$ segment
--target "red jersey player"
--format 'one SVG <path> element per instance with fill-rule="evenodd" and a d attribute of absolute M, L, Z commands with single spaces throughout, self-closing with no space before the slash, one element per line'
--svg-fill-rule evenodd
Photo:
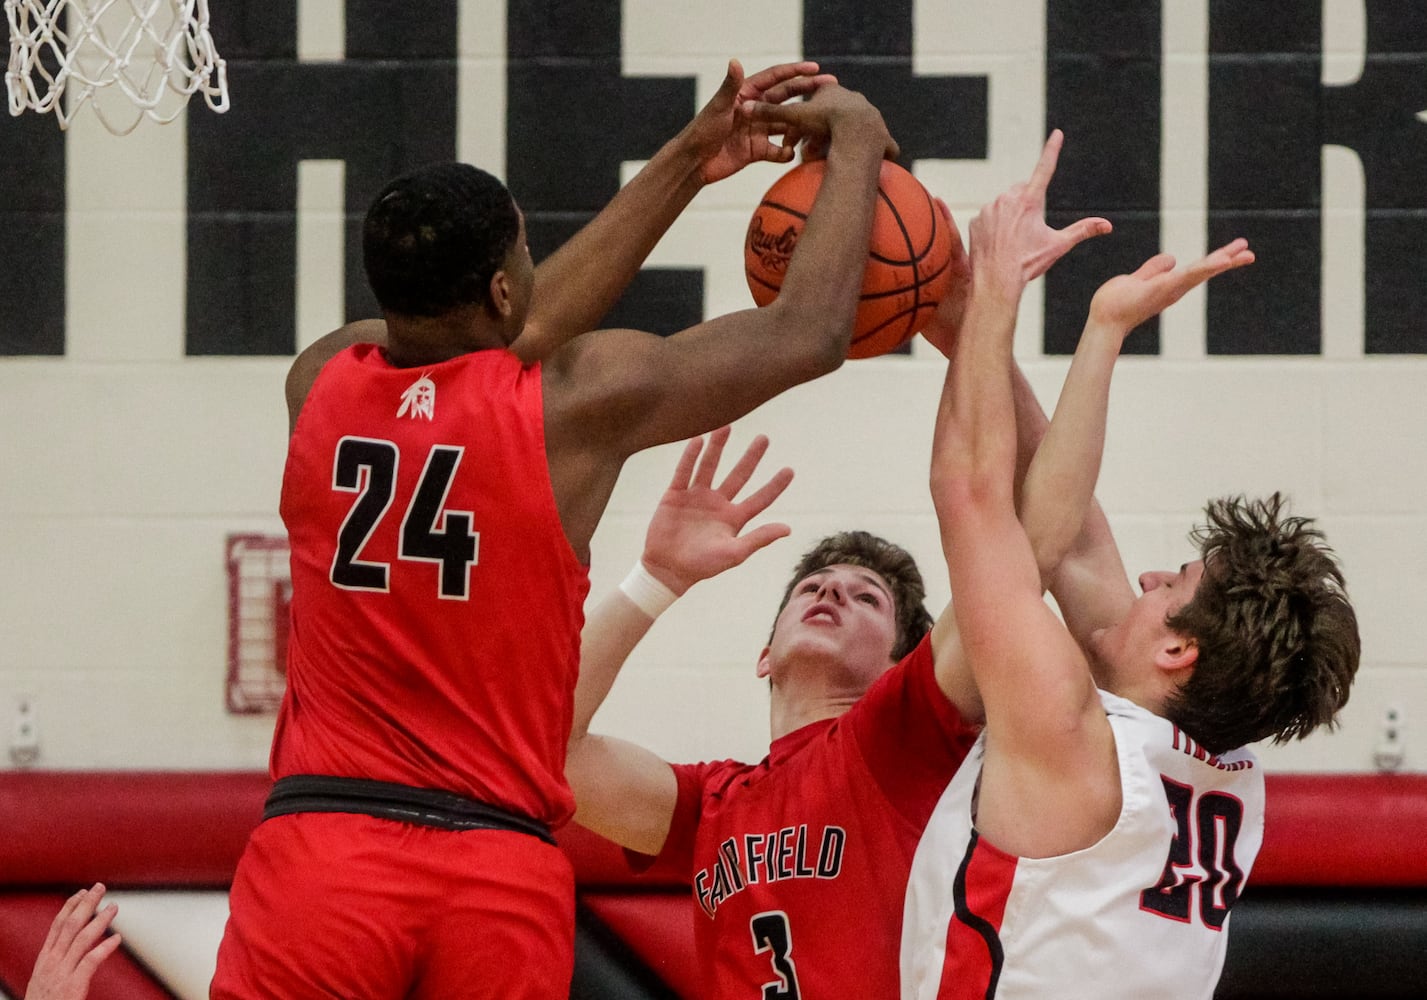
<path fill-rule="evenodd" d="M 714 428 L 795 384 L 836 368 L 847 352 L 881 161 L 896 150 L 876 109 L 804 63 L 775 67 L 746 80 L 735 62 L 719 94 L 586 228 L 536 269 L 526 245 L 524 217 L 502 183 L 472 166 L 440 163 L 394 179 L 374 199 L 363 227 L 366 273 L 386 320 L 338 330 L 298 356 L 286 383 L 292 431 L 281 508 L 292 542 L 293 591 L 288 683 L 270 758 L 276 785 L 236 872 L 213 997 L 565 997 L 572 971 L 573 889 L 570 867 L 549 835 L 573 810 L 563 773 L 591 537 L 626 457 L 640 449 Z M 629 330 L 586 332 L 609 309 L 662 233 L 701 186 L 758 159 L 787 161 L 793 153 L 769 137 L 785 131 L 827 142 L 828 171 L 775 304 L 714 319 L 666 338 Z"/>
<path fill-rule="evenodd" d="M 768 756 L 758 764 L 731 762 L 670 766 L 631 744 L 587 733 L 588 721 L 627 652 L 651 624 L 650 583 L 614 593 L 594 609 L 587 627 L 568 772 L 576 791 L 579 822 L 690 877 L 696 904 L 695 931 L 706 1000 L 765 995 L 875 996 L 868 983 L 895 989 L 902 891 L 922 827 L 977 734 L 938 686 L 922 577 L 909 553 L 867 532 L 844 532 L 825 539 L 802 557 L 757 670 L 771 682 L 773 740 Z M 740 536 L 741 527 L 769 503 L 790 478 L 785 471 L 743 503 L 733 503 L 766 442 L 761 437 L 724 483 L 713 488 L 713 471 L 728 432 L 716 433 L 694 473 L 698 442 L 690 445 L 650 527 L 643 563 L 679 592 L 787 532 L 773 524 Z"/>

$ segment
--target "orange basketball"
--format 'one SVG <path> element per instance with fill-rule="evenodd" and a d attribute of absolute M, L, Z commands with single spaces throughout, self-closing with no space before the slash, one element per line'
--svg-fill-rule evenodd
<path fill-rule="evenodd" d="M 865 358 L 885 354 L 906 342 L 929 322 L 937 305 L 949 288 L 952 245 L 949 226 L 929 192 L 908 171 L 887 160 L 881 166 L 878 197 L 856 319 L 848 358 Z M 752 216 L 745 242 L 745 271 L 752 297 L 760 307 L 774 301 L 825 172 L 825 160 L 797 165 L 771 186 Z"/>

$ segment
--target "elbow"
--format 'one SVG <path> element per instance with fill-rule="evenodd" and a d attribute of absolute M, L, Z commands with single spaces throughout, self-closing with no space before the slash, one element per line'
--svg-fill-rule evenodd
<path fill-rule="evenodd" d="M 780 298 L 763 309 L 784 360 L 797 375 L 799 382 L 808 381 L 830 374 L 840 368 L 846 360 L 851 338 L 851 317 L 841 316 L 839 310 L 830 311 L 816 304 L 801 303 L 795 300 Z"/>
<path fill-rule="evenodd" d="M 944 525 L 966 522 L 980 517 L 985 512 L 1006 501 L 994 484 L 985 477 L 964 471 L 934 469 L 929 479 L 934 509 L 940 522 Z"/>
<path fill-rule="evenodd" d="M 972 478 L 958 470 L 944 468 L 945 463 L 934 464 L 929 479 L 929 485 L 935 509 L 939 512 L 960 509 L 969 504 L 975 492 Z"/>

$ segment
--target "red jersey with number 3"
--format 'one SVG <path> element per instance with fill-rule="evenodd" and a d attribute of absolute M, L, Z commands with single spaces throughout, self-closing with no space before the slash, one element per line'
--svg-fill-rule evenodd
<path fill-rule="evenodd" d="M 484 350 L 422 368 L 394 368 L 375 345 L 358 345 L 334 356 L 315 380 L 290 441 L 280 506 L 291 544 L 292 595 L 287 688 L 278 719 L 271 760 L 272 776 L 315 774 L 356 777 L 454 792 L 559 826 L 571 816 L 574 802 L 563 774 L 588 576 L 566 540 L 552 493 L 544 444 L 540 370 L 501 350 Z"/>
<path fill-rule="evenodd" d="M 767 758 L 755 766 L 730 761 L 674 767 L 680 790 L 674 818 L 659 862 L 691 873 L 695 903 L 695 940 L 708 1000 L 756 1000 L 760 997 L 897 998 L 898 948 L 907 876 L 916 846 L 939 797 L 976 738 L 977 730 L 965 722 L 937 685 L 929 641 L 925 641 L 886 674 L 841 718 L 807 725 L 775 741 Z"/>

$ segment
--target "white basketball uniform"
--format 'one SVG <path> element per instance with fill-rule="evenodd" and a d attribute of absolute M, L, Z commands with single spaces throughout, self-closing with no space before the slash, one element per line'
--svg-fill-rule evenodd
<path fill-rule="evenodd" d="M 1264 816 L 1264 778 L 1253 754 L 1245 748 L 1215 758 L 1186 737 L 1173 723 L 1103 690 L 1100 695 L 1115 736 L 1122 789 L 1122 810 L 1113 830 L 1091 847 L 1054 858 L 1030 859 L 1011 856 L 979 838 L 972 821 L 984 747 L 984 734 L 940 800 L 914 855 L 905 904 L 900 963 L 902 1000 L 1127 998 L 1211 999 L 1223 966 L 1229 914 L 1261 845 Z"/>

